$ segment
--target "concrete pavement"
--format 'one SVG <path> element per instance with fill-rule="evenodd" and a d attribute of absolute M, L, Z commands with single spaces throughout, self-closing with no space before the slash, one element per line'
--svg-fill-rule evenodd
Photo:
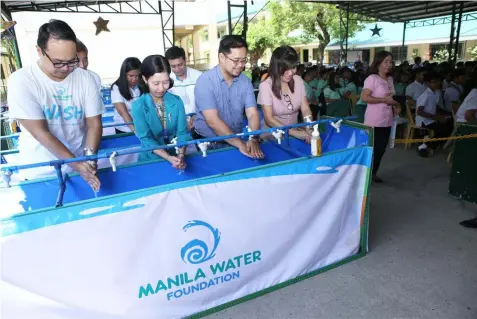
<path fill-rule="evenodd" d="M 365 257 L 330 271 L 212 315 L 206 318 L 252 319 L 257 318 L 467 318 L 477 319 L 477 229 L 466 229 L 459 225 L 460 221 L 477 216 L 477 205 L 459 201 L 447 195 L 450 167 L 445 160 L 446 154 L 437 154 L 431 158 L 419 158 L 413 148 L 405 152 L 402 148 L 388 149 L 383 160 L 381 174 L 386 183 L 379 185 L 373 184 L 371 190 L 370 231 L 370 253 Z"/>

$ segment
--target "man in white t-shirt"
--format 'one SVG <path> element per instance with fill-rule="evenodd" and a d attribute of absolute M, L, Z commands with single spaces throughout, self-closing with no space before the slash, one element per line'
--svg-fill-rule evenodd
<path fill-rule="evenodd" d="M 176 46 L 173 46 L 166 51 L 165 56 L 169 63 L 174 76 L 171 75 L 174 81 L 174 85 L 169 91 L 174 94 L 180 96 L 184 104 L 186 114 L 196 114 L 194 89 L 197 81 L 202 72 L 186 66 L 187 61 L 184 49 Z M 190 116 L 188 119 L 188 127 L 190 131 L 194 125 L 195 116 Z"/>
<path fill-rule="evenodd" d="M 409 85 L 407 86 L 405 94 L 407 99 L 407 100 L 411 100 L 416 101 L 423 92 L 427 89 L 427 86 L 425 82 L 424 83 L 425 69 L 421 68 L 420 68 L 413 70 L 413 72 L 415 76 L 415 81 Z"/>
<path fill-rule="evenodd" d="M 77 39 L 77 51 L 78 61 L 79 59 L 78 67 L 85 70 L 88 70 L 93 76 L 97 85 L 99 91 L 101 88 L 101 80 L 100 76 L 96 73 L 88 69 L 89 62 L 88 57 L 88 50 L 84 43 Z"/>
<path fill-rule="evenodd" d="M 18 120 L 22 129 L 19 140 L 19 158 L 20 164 L 25 164 L 43 162 L 59 159 L 68 159 L 96 153 L 100 143 L 102 132 L 102 126 L 101 115 L 104 109 L 99 92 L 93 77 L 88 71 L 77 69 L 78 61 L 76 54 L 76 37 L 74 32 L 65 22 L 58 20 L 51 20 L 40 27 L 37 42 L 38 62 L 14 72 L 8 80 L 8 101 L 11 117 Z M 86 162 L 76 162 L 68 165 L 62 165 L 63 173 L 77 171 L 81 176 L 94 190 L 99 190 L 100 182 L 96 174 L 96 165 Z M 54 176 L 56 171 L 50 166 L 21 170 L 23 177 L 29 179 Z"/>
<path fill-rule="evenodd" d="M 414 63 L 412 67 L 412 70 L 414 70 L 418 68 L 421 68 L 423 66 L 421 62 L 422 62 L 422 61 L 421 57 L 415 57 L 414 59 Z"/>
<path fill-rule="evenodd" d="M 452 126 L 450 123 L 451 118 L 437 113 L 437 106 L 440 99 L 440 93 L 439 89 L 441 84 L 441 80 L 439 74 L 432 72 L 426 73 L 426 83 L 428 87 L 418 98 L 416 104 L 416 116 L 415 121 L 417 126 L 427 128 L 433 130 L 434 134 L 434 138 L 446 137 L 451 135 L 452 130 Z M 442 143 L 438 142 L 431 142 L 422 144 L 418 148 L 419 155 L 426 157 L 432 155 L 432 151 L 428 150 L 427 145 L 432 149 L 436 149 Z"/>
<path fill-rule="evenodd" d="M 444 92 L 445 111 L 451 113 L 452 111 L 452 102 L 458 102 L 461 100 L 461 96 L 463 92 L 463 86 L 462 86 L 465 82 L 466 78 L 464 70 L 455 70 L 452 74 L 452 80 Z"/>
<path fill-rule="evenodd" d="M 456 122 L 464 122 L 473 123 L 477 124 L 477 74 L 474 74 L 473 77 L 474 87 L 465 98 L 456 113 Z"/>

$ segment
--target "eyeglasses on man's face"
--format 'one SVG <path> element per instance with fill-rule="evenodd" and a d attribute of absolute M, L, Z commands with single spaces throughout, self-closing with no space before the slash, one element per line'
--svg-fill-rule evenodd
<path fill-rule="evenodd" d="M 224 54 L 224 56 L 228 59 L 233 62 L 234 66 L 241 65 L 239 64 L 244 65 L 249 61 L 248 58 L 242 59 L 233 59 L 228 56 Z"/>
<path fill-rule="evenodd" d="M 52 64 L 54 68 L 62 68 L 66 66 L 70 68 L 76 67 L 79 63 L 79 60 L 77 56 L 76 56 L 74 60 L 61 62 L 54 62 L 48 54 L 42 49 L 42 53 L 49 59 Z"/>

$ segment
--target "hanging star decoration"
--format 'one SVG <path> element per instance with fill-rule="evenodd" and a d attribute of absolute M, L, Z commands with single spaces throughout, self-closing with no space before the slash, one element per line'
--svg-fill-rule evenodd
<path fill-rule="evenodd" d="M 107 26 L 107 25 L 109 22 L 109 20 L 105 20 L 101 17 L 99 17 L 97 21 L 93 22 L 95 24 L 96 28 L 96 35 L 103 31 L 107 32 L 111 32 L 110 31 Z"/>
<path fill-rule="evenodd" d="M 370 29 L 372 32 L 372 36 L 376 35 L 380 37 L 381 36 L 380 34 L 380 30 L 381 32 L 382 28 L 378 28 L 377 25 L 378 24 L 376 24 L 374 29 Z"/>
<path fill-rule="evenodd" d="M 1 27 L 2 31 L 8 29 L 9 29 L 15 25 L 16 25 L 16 21 L 5 21 L 2 19 L 1 23 Z"/>

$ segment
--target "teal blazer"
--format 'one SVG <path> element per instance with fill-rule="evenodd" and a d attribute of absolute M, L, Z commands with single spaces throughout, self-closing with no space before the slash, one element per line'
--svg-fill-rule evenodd
<path fill-rule="evenodd" d="M 137 100 L 132 103 L 131 109 L 131 113 L 134 124 L 137 137 L 140 139 L 142 148 L 158 147 L 166 144 L 163 135 L 163 127 L 158 115 L 152 97 L 147 93 L 140 96 Z M 183 102 L 180 97 L 166 91 L 163 97 L 165 108 L 168 135 L 170 140 L 177 136 L 179 142 L 187 141 L 191 139 L 189 132 L 187 128 L 187 123 L 184 106 Z M 158 159 L 160 157 L 152 152 L 143 152 L 139 153 L 138 161 L 144 161 Z"/>

